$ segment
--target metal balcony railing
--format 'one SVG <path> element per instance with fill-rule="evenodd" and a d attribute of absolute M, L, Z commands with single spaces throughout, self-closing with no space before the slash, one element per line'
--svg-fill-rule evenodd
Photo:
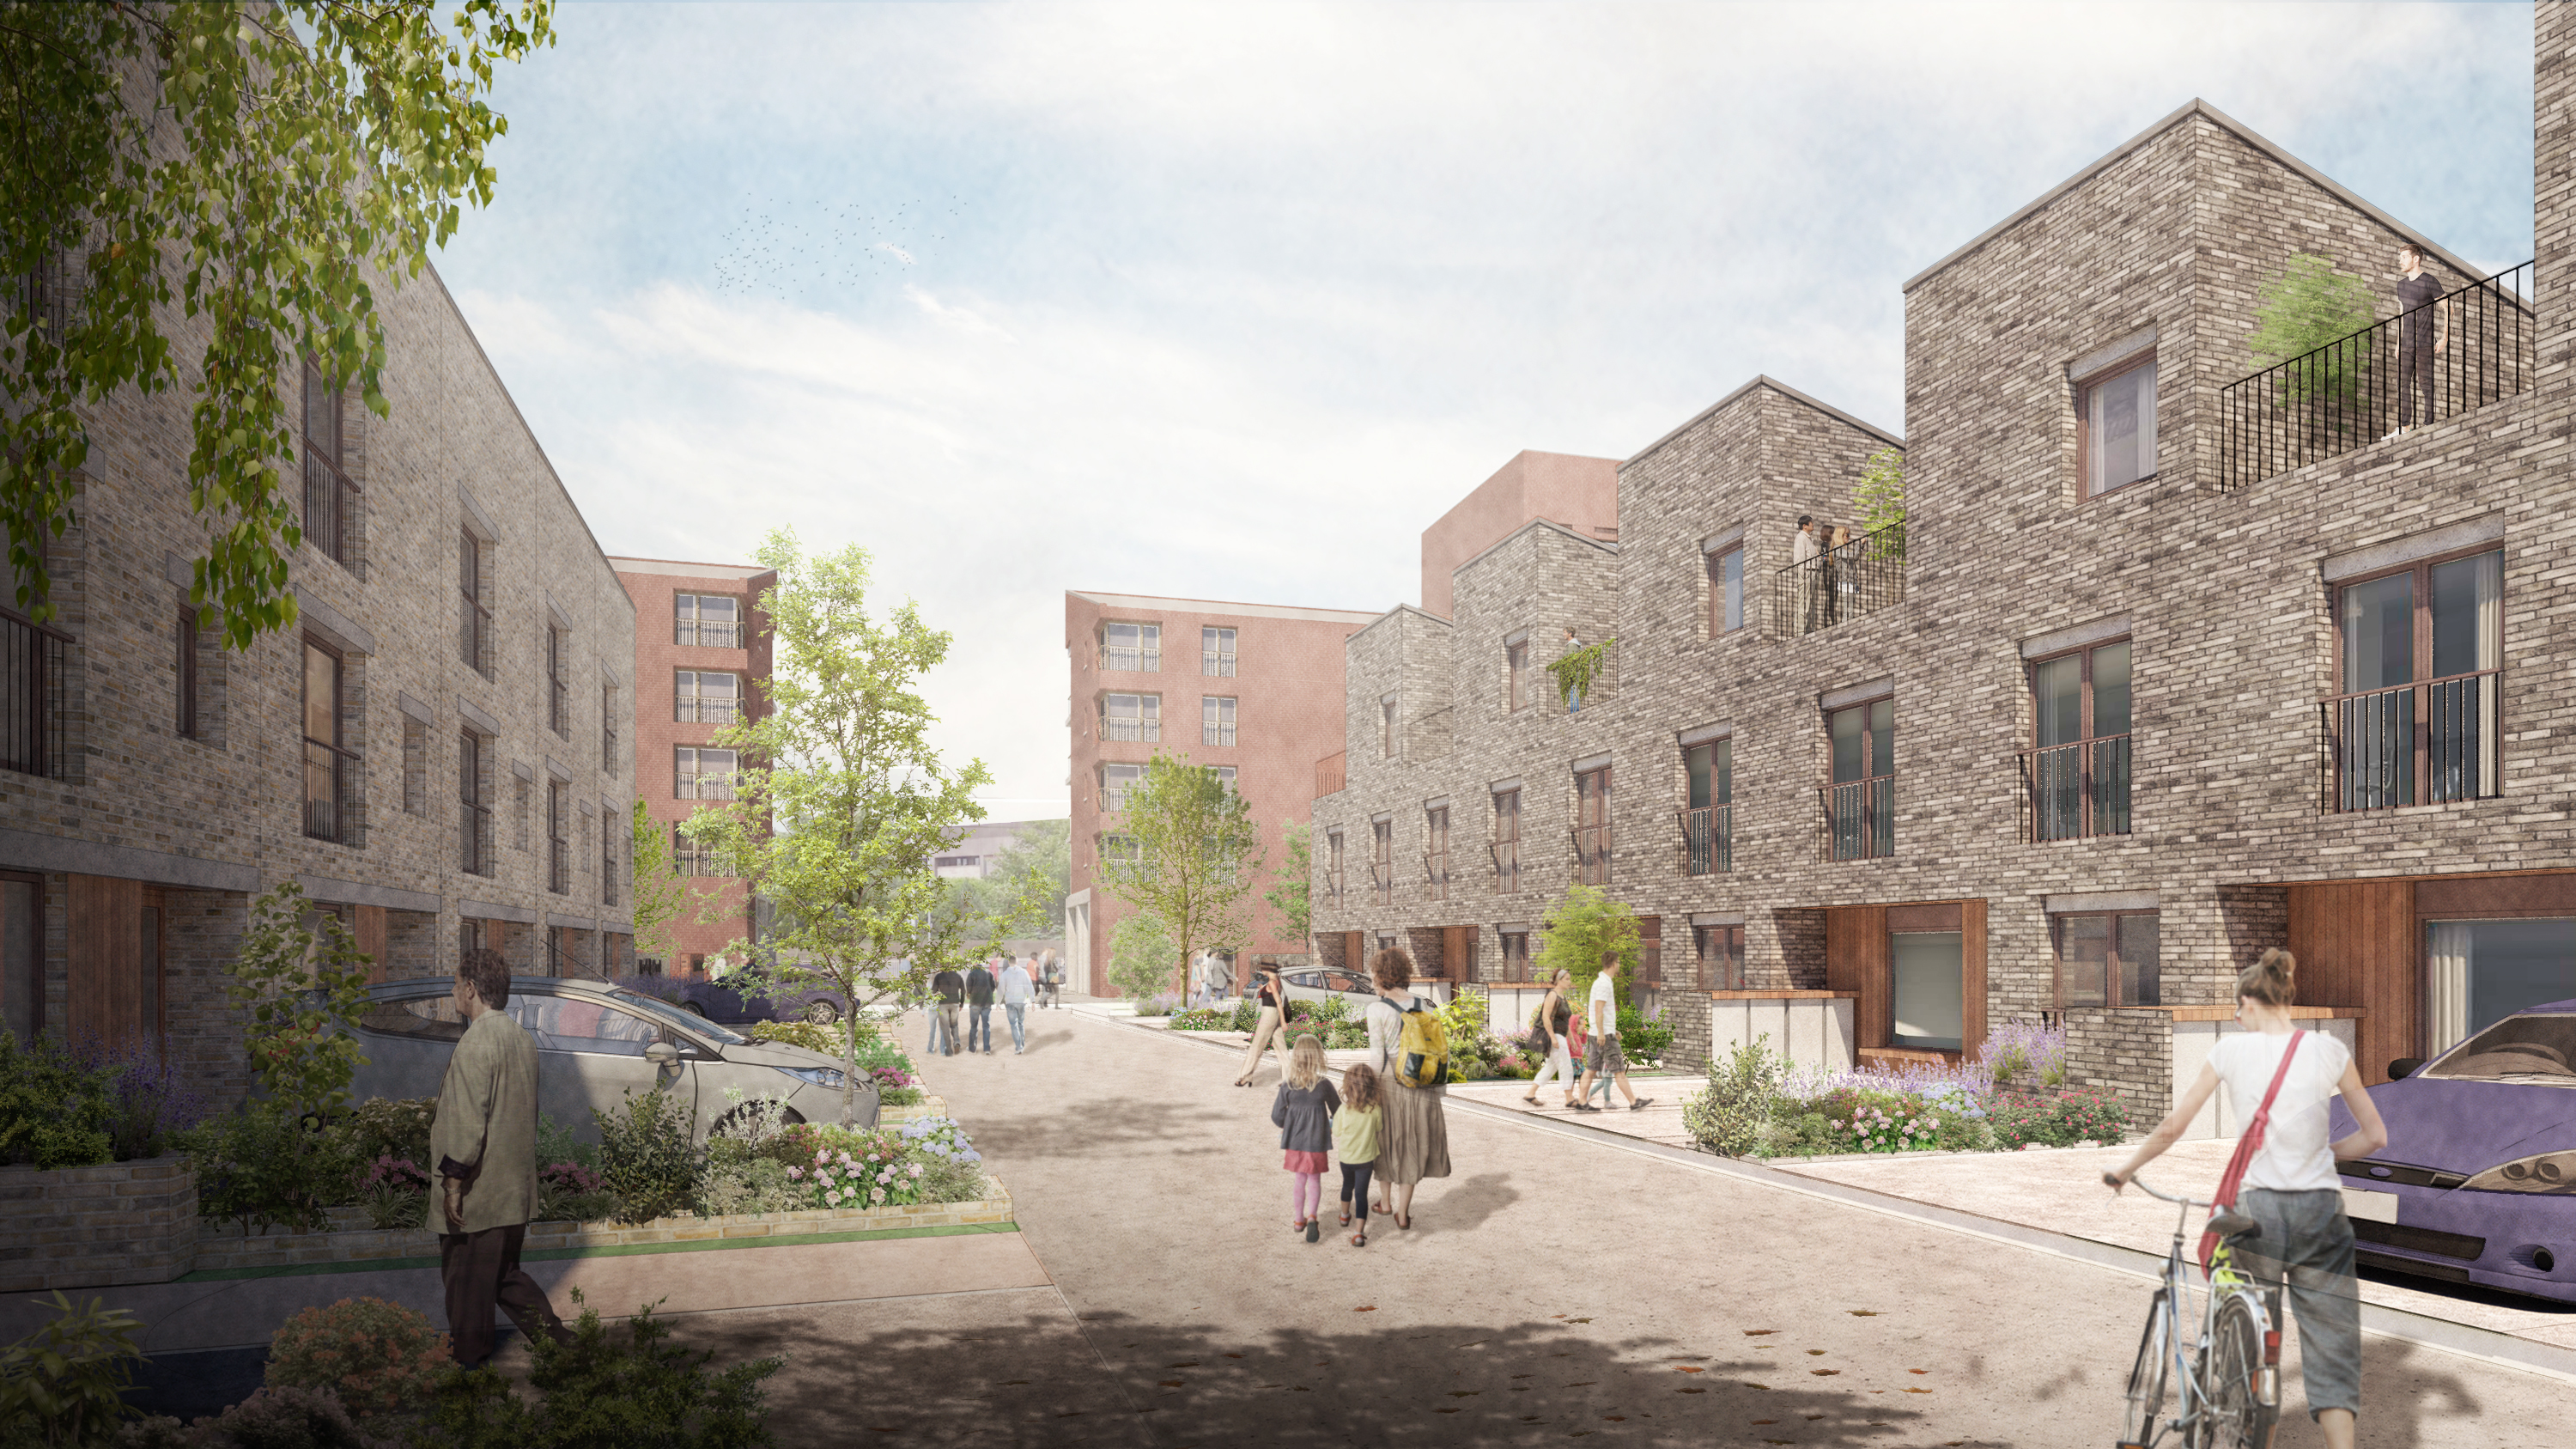
<path fill-rule="evenodd" d="M 1786 637 L 1814 633 L 1903 602 L 1907 528 L 1899 524 L 1855 537 L 1849 542 L 1777 571 L 1773 577 L 1771 608 L 1773 632 Z"/>
<path fill-rule="evenodd" d="M 1826 786 L 1819 790 L 1822 815 L 1820 823 L 1820 858 L 1831 862 L 1884 857 L 1893 855 L 1893 775 Z"/>
<path fill-rule="evenodd" d="M 1731 871 L 1731 805 L 1683 809 L 1676 814 L 1684 844 L 1687 874 L 1695 876 Z"/>
<path fill-rule="evenodd" d="M 2360 811 L 2494 796 L 2500 792 L 2497 754 L 2501 675 L 2500 669 L 2334 697 L 2320 703 L 2322 809 L 2331 812 Z"/>
<path fill-rule="evenodd" d="M 734 649 L 742 647 L 741 624 L 734 621 L 714 622 L 683 619 L 676 621 L 675 643 L 682 646 L 707 647 Z"/>
<path fill-rule="evenodd" d="M 357 756 L 351 751 L 307 737 L 304 741 L 304 794 L 303 815 L 304 833 L 307 837 L 348 844 L 352 824 L 351 789 Z"/>
<path fill-rule="evenodd" d="M 1120 742 L 1159 742 L 1160 736 L 1159 718 L 1136 719 L 1104 717 L 1100 723 L 1100 738 L 1105 741 Z"/>
<path fill-rule="evenodd" d="M 2022 751 L 2018 757 L 2023 784 L 2023 839 L 2028 843 L 2130 833 L 2131 736 L 2123 734 Z"/>
<path fill-rule="evenodd" d="M 304 453 L 304 538 L 333 560 L 355 570 L 355 529 L 361 516 L 358 487 L 318 449 L 308 446 Z"/>
<path fill-rule="evenodd" d="M 1100 668 L 1105 671 L 1148 672 L 1160 672 L 1160 650 L 1156 649 L 1115 647 L 1103 645 L 1100 654 Z"/>
<path fill-rule="evenodd" d="M 1200 654 L 1199 659 L 1199 673 L 1220 675 L 1228 679 L 1234 678 L 1234 656 L 1230 654 Z"/>
<path fill-rule="evenodd" d="M 1202 742 L 1204 746 L 1232 746 L 1236 744 L 1236 726 L 1230 723 L 1202 722 Z"/>
<path fill-rule="evenodd" d="M 741 717 L 741 704 L 739 698 L 682 696 L 677 699 L 676 722 L 687 722 L 730 725 L 738 722 Z"/>
<path fill-rule="evenodd" d="M 1319 798 L 1340 792 L 1346 786 L 1346 751 L 1320 759 L 1315 766 L 1315 797 Z"/>
<path fill-rule="evenodd" d="M 9 608 L 0 607 L 0 768 L 51 778 L 63 777 L 66 763 L 66 652 L 72 641 L 69 634 L 35 622 Z"/>
<path fill-rule="evenodd" d="M 2363 447 L 2388 435 L 2404 419 L 2420 424 L 2442 421 L 2529 389 L 2534 373 L 2533 263 L 2528 263 L 2462 287 L 2424 306 L 2232 383 L 2219 392 L 2218 490 L 2234 492 L 2261 480 Z"/>

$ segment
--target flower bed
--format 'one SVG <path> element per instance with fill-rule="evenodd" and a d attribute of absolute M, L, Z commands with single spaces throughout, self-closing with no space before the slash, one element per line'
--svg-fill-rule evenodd
<path fill-rule="evenodd" d="M 1908 1063 L 1899 1068 L 1838 1071 L 1793 1067 L 1768 1049 L 1767 1039 L 1739 1048 L 1724 1063 L 1712 1063 L 1709 1086 L 1684 1104 L 1684 1126 L 1701 1146 L 1728 1156 L 1804 1157 L 1937 1151 L 2002 1151 L 2122 1140 L 2128 1125 L 2124 1107 L 2105 1093 L 2063 1089 L 2063 1036 L 2034 1026 L 2011 1024 L 1994 1032 L 1977 1061 L 1957 1064 Z"/>
<path fill-rule="evenodd" d="M 169 1281 L 188 1271 L 198 1234 L 196 1179 L 185 1157 L 164 1156 L 105 1165 L 44 1169 L 20 1166 L 0 1167 L 0 1293 Z"/>

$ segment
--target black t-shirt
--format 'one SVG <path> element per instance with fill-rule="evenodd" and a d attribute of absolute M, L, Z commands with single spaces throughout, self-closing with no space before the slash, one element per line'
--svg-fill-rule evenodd
<path fill-rule="evenodd" d="M 931 984 L 933 990 L 940 1000 L 948 1004 L 958 1004 L 963 1000 L 964 990 L 963 979 L 954 970 L 944 970 L 933 977 Z"/>
<path fill-rule="evenodd" d="M 2445 289 L 2439 279 L 2428 271 L 2411 278 L 2401 277 L 2396 286 L 2399 307 L 2405 321 L 2404 332 L 2405 341 L 2412 346 L 2429 348 L 2435 335 L 2435 314 L 2429 310 L 2417 311 L 2442 297 Z"/>
<path fill-rule="evenodd" d="M 968 1002 L 980 1006 L 988 1006 L 993 1003 L 996 987 L 995 977 L 984 967 L 979 965 L 969 972 L 965 979 L 965 988 Z"/>

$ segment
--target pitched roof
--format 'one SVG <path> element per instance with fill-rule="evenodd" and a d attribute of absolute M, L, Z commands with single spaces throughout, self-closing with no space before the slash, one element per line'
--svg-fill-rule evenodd
<path fill-rule="evenodd" d="M 1814 409 L 1847 425 L 1870 434 L 1901 450 L 1905 446 L 1904 439 L 1763 374 L 1754 377 L 1624 461 L 1623 468 L 1639 461 L 1759 387 L 1768 388 L 1784 397 Z"/>

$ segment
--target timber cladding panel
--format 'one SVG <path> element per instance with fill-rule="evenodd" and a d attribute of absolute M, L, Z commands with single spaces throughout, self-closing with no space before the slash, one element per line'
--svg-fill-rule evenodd
<path fill-rule="evenodd" d="M 2419 1053 L 2423 988 L 2419 969 L 2421 933 L 2416 913 L 2415 884 L 2401 879 L 2295 885 L 2288 888 L 2288 948 L 2297 960 L 2296 999 L 2300 1005 L 2358 1007 L 2365 1013 L 2357 1025 L 2357 1057 L 2366 1083 L 2384 1082 L 2390 1059 Z"/>
<path fill-rule="evenodd" d="M 142 881 L 74 874 L 68 876 L 69 973 L 66 985 L 67 1031 L 71 1042 L 120 1040 L 142 1028 L 147 998 L 143 921 L 145 890 Z"/>

